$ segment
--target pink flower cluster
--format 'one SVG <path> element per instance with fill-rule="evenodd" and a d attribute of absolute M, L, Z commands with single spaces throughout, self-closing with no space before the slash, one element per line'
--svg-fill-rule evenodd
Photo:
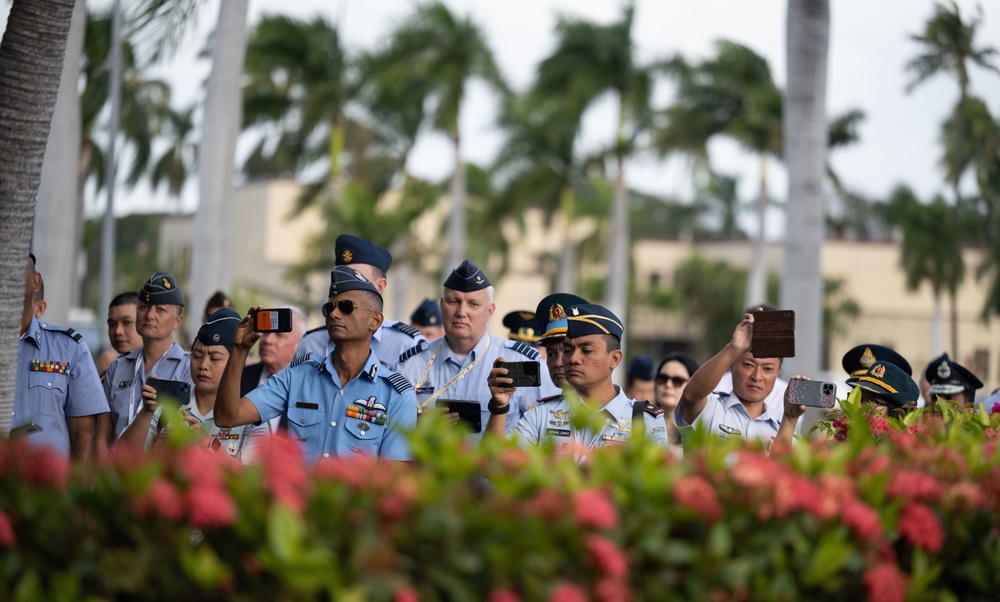
<path fill-rule="evenodd" d="M 618 513 L 615 506 L 606 493 L 598 489 L 580 489 L 572 495 L 572 501 L 575 519 L 580 526 L 601 529 L 612 529 L 618 525 Z"/>
<path fill-rule="evenodd" d="M 866 571 L 863 578 L 870 602 L 904 602 L 908 585 L 908 578 L 894 562 L 879 562 Z"/>
<path fill-rule="evenodd" d="M 705 478 L 695 475 L 679 477 L 673 484 L 673 494 L 678 503 L 698 512 L 711 521 L 718 520 L 723 514 L 723 509 L 718 499 L 715 488 Z"/>
<path fill-rule="evenodd" d="M 899 533 L 913 545 L 932 553 L 940 551 L 944 541 L 944 534 L 940 522 L 935 514 L 927 505 L 912 502 L 906 504 L 902 510 L 899 523 Z"/>
<path fill-rule="evenodd" d="M 311 481 L 299 446 L 284 435 L 278 435 L 270 438 L 269 442 L 261 454 L 261 463 L 265 485 L 277 501 L 298 513 L 304 512 L 307 498 L 311 489 Z"/>

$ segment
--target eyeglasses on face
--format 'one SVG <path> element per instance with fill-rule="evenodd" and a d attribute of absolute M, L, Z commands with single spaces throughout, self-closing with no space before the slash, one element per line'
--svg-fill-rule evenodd
<path fill-rule="evenodd" d="M 689 379 L 680 376 L 676 376 L 658 375 L 655 380 L 656 385 L 665 385 L 669 382 L 675 387 L 679 388 L 686 384 Z"/>
<path fill-rule="evenodd" d="M 355 309 L 361 309 L 376 313 L 378 310 L 371 308 L 361 306 L 349 299 L 342 299 L 334 303 L 326 303 L 321 307 L 321 311 L 324 318 L 329 317 L 332 313 L 335 307 L 339 310 L 342 315 L 349 315 L 353 313 Z"/>

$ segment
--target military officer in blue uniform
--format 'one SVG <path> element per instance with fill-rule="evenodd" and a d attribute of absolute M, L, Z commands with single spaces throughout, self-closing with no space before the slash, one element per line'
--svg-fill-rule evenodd
<path fill-rule="evenodd" d="M 218 427 L 214 420 L 214 407 L 221 378 L 227 362 L 241 316 L 231 308 L 220 308 L 210 315 L 208 321 L 200 327 L 190 354 L 190 363 L 194 384 L 187 399 L 175 400 L 181 403 L 180 414 L 174 424 L 174 428 L 185 425 L 202 433 L 207 447 L 215 451 L 223 451 L 238 461 L 248 464 L 254 460 L 260 447 L 272 434 L 269 423 L 245 425 L 233 428 Z M 147 449 L 153 446 L 166 429 L 161 424 L 161 418 L 164 407 L 158 403 L 158 392 L 147 383 L 143 388 L 144 407 L 119 439 Z"/>
<path fill-rule="evenodd" d="M 13 416 L 11 420 L 12 434 L 28 433 L 27 440 L 35 444 L 46 445 L 74 459 L 87 459 L 93 457 L 96 449 L 96 427 L 97 417 L 110 411 L 102 393 L 96 367 L 88 347 L 80 334 L 73 329 L 39 322 L 33 314 L 34 306 L 33 297 L 41 282 L 41 276 L 35 269 L 35 258 L 32 254 L 26 262 L 24 304 L 22 315 Z"/>
<path fill-rule="evenodd" d="M 234 427 L 266 421 L 285 415 L 290 436 L 300 442 L 307 458 L 311 460 L 362 453 L 390 460 L 408 460 L 412 457 L 405 434 L 415 427 L 417 412 L 413 389 L 405 378 L 381 364 L 372 347 L 372 336 L 382 324 L 382 299 L 376 287 L 360 271 L 339 265 L 332 272 L 329 301 L 323 308 L 328 333 L 336 345 L 327 356 L 313 354 L 297 358 L 292 365 L 276 374 L 243 398 L 239 397 L 240 378 L 247 355 L 261 334 L 253 332 L 249 314 L 237 327 L 233 348 L 222 378 L 215 408 L 215 423 L 223 427 Z"/>
<path fill-rule="evenodd" d="M 429 344 L 428 348 L 402 361 L 399 370 L 414 386 L 421 411 L 435 406 L 438 400 L 453 400 L 474 401 L 480 403 L 483 423 L 489 418 L 488 406 L 491 396 L 487 380 L 495 359 L 503 357 L 507 361 L 527 361 L 540 362 L 540 356 L 533 346 L 523 342 L 495 337 L 487 332 L 487 325 L 495 310 L 492 284 L 483 272 L 471 261 L 467 260 L 453 270 L 445 282 L 441 304 L 445 336 Z M 511 404 L 515 411 L 513 416 L 518 417 L 539 397 L 559 393 L 546 369 L 540 366 L 541 387 L 518 387 L 511 397 Z M 478 439 L 482 433 L 472 433 L 472 437 Z M 508 425 L 511 429 L 516 420 L 510 420 Z"/>
<path fill-rule="evenodd" d="M 373 284 L 380 296 L 387 284 L 387 273 L 393 259 L 388 251 L 371 241 L 347 234 L 341 234 L 336 240 L 336 265 L 348 267 L 361 273 Z M 372 338 L 372 348 L 383 364 L 391 369 L 396 369 L 401 357 L 405 354 L 415 354 L 424 348 L 427 344 L 422 334 L 410 325 L 394 320 L 385 319 Z M 296 357 L 300 357 L 312 352 L 326 357 L 333 349 L 336 344 L 323 326 L 306 332 L 296 350 Z"/>
<path fill-rule="evenodd" d="M 663 410 L 647 402 L 630 399 L 612 380 L 612 372 L 623 361 L 620 343 L 624 329 L 621 321 L 602 305 L 582 304 L 568 307 L 566 336 L 563 342 L 566 377 L 571 388 L 564 389 L 564 394 L 540 399 L 536 405 L 527 411 L 510 433 L 521 445 L 537 445 L 550 437 L 554 442 L 556 454 L 573 455 L 578 462 L 584 462 L 594 449 L 623 443 L 641 434 L 658 445 L 667 446 L 669 442 Z M 491 414 L 486 430 L 492 435 L 502 435 L 505 431 L 512 393 L 517 390 L 510 386 L 502 361 L 490 373 L 491 400 L 489 406 Z"/>
<path fill-rule="evenodd" d="M 139 292 L 139 301 L 136 312 L 136 329 L 143 341 L 143 346 L 118 358 L 109 365 L 103 384 L 106 397 L 111 409 L 110 413 L 112 432 L 105 435 L 117 438 L 135 418 L 143 406 L 142 388 L 148 378 L 152 376 L 161 379 L 191 382 L 190 362 L 186 352 L 171 338 L 182 322 L 185 302 L 182 292 L 173 276 L 167 272 L 155 272 L 143 285 Z"/>

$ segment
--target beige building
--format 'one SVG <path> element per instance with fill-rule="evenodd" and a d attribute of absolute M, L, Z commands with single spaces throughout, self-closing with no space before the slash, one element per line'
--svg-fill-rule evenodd
<path fill-rule="evenodd" d="M 313 325 L 320 324 L 318 307 L 325 301 L 329 275 L 325 272 L 290 281 L 286 272 L 304 258 L 308 240 L 322 231 L 321 216 L 313 209 L 291 218 L 300 186 L 289 179 L 250 184 L 237 190 L 233 268 L 234 298 L 241 303 L 297 304 L 309 313 Z M 886 345 L 901 351 L 919 374 L 932 355 L 933 296 L 927 285 L 914 292 L 906 290 L 897 244 L 828 241 L 823 248 L 823 277 L 844 280 L 844 294 L 858 304 L 861 313 L 830 341 L 831 372 L 839 371 L 839 358 L 853 345 L 868 342 Z M 557 220 L 547 229 L 540 214 L 527 214 L 523 233 L 511 224 L 500 224 L 511 243 L 507 273 L 495 281 L 497 311 L 490 325 L 491 333 L 506 335 L 500 322 L 504 314 L 516 310 L 533 310 L 539 299 L 551 291 L 555 278 L 553 258 L 558 257 L 564 225 Z M 385 296 L 387 316 L 404 321 L 424 297 L 440 297 L 443 225 L 447 212 L 447 200 L 415 222 L 406 254 L 393 249 L 394 259 Z M 986 294 L 985 284 L 976 282 L 972 268 L 981 262 L 981 250 L 965 250 L 968 273 L 957 297 L 959 353 L 951 353 L 950 304 L 942 298 L 942 345 L 953 357 L 977 373 L 990 390 L 1000 386 L 1000 328 L 995 321 L 985 324 L 979 318 Z M 645 291 L 653 281 L 669 287 L 676 268 L 695 253 L 745 269 L 752 254 L 749 241 L 698 243 L 639 239 L 633 246 L 633 265 L 638 290 Z M 668 312 L 633 305 L 629 317 L 630 337 L 682 346 L 698 340 L 700 330 L 679 312 Z M 192 216 L 169 216 L 161 225 L 159 257 L 190 257 Z M 770 273 L 781 274 L 782 245 L 770 244 L 764 253 Z M 595 227 L 582 221 L 573 225 L 573 237 L 581 239 Z M 497 273 L 501 259 L 495 256 L 482 267 L 488 275 Z M 591 266 L 587 273 L 601 274 L 601 266 Z"/>

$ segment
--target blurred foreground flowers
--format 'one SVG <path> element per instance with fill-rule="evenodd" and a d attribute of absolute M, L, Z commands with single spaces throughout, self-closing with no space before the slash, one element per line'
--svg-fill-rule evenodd
<path fill-rule="evenodd" d="M 506 442 L 492 441 L 482 450 L 469 447 L 457 431 L 429 416 L 412 437 L 416 463 L 381 463 L 364 456 L 306 465 L 294 443 L 277 438 L 256 466 L 244 467 L 186 441 L 181 431 L 149 455 L 122 448 L 105 464 L 71 466 L 56 455 L 18 441 L 0 441 L 0 570 L 6 583 L 5 600 L 115 600 L 593 600 L 993 600 L 1000 577 L 1000 456 L 997 450 L 1000 416 L 943 404 L 933 410 L 876 420 L 848 402 L 845 410 L 822 428 L 845 439 L 808 442 L 766 456 L 761 449 L 700 437 L 681 460 L 653 446 L 625 445 L 595 453 L 587 467 L 552 456 L 549 447 L 523 451 Z"/>

